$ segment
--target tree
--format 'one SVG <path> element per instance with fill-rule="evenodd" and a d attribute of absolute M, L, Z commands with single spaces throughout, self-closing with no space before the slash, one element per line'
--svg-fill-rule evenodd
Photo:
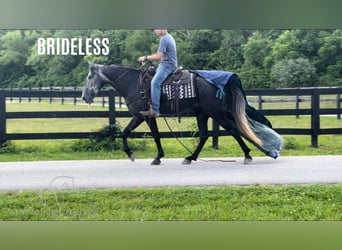
<path fill-rule="evenodd" d="M 12 81 L 17 81 L 22 75 L 27 74 L 31 74 L 31 68 L 26 65 L 27 57 L 34 42 L 38 34 L 34 31 L 26 31 L 17 30 L 13 31 L 10 31 L 0 37 L 0 83 L 2 87 L 9 87 Z"/>
<path fill-rule="evenodd" d="M 189 66 L 193 69 L 216 69 L 215 66 L 210 64 L 211 59 L 211 54 L 220 48 L 222 40 L 221 31 L 219 30 L 197 30 L 192 32 L 189 43 L 190 47 L 190 52 L 193 58 L 193 64 Z"/>
<path fill-rule="evenodd" d="M 229 71 L 236 72 L 240 70 L 244 62 L 243 51 L 243 45 L 248 41 L 248 37 L 251 35 L 252 31 L 248 30 L 222 30 L 221 34 L 222 38 L 221 44 L 220 48 L 211 53 L 210 58 L 209 64 L 210 68 Z"/>
<path fill-rule="evenodd" d="M 176 42 L 177 48 L 177 54 L 178 64 L 184 68 L 188 69 L 192 68 L 193 65 L 195 65 L 194 59 L 191 53 L 190 40 L 192 31 L 186 30 L 169 30 L 170 33 L 174 38 Z"/>
<path fill-rule="evenodd" d="M 179 66 L 190 69 L 224 70 L 238 73 L 243 81 L 244 87 L 253 88 L 265 88 L 279 86 L 306 86 L 310 85 L 331 86 L 342 86 L 342 30 L 205 30 L 201 30 L 169 30 L 176 40 Z M 0 87 L 19 87 L 57 85 L 80 85 L 84 83 L 88 68 L 88 61 L 97 63 L 114 64 L 126 66 L 132 66 L 141 55 L 154 53 L 157 49 L 159 38 L 150 30 L 0 30 Z M 96 38 L 110 38 L 109 55 L 69 55 L 61 56 L 37 55 L 37 37 Z M 309 82 L 304 82 L 303 78 L 299 77 L 300 74 L 313 76 L 305 78 Z M 285 76 L 287 83 L 282 80 Z"/>
<path fill-rule="evenodd" d="M 325 32 L 323 33 L 322 40 L 322 45 L 318 51 L 318 56 L 320 64 L 321 70 L 319 74 L 322 85 L 342 85 L 342 30 L 335 30 L 329 35 Z"/>
<path fill-rule="evenodd" d="M 265 61 L 268 56 L 272 50 L 272 46 L 273 42 L 266 36 L 258 31 L 255 31 L 252 35 L 248 40 L 248 41 L 243 47 L 244 64 L 241 70 L 241 76 L 243 76 L 244 80 L 247 84 L 243 84 L 246 86 L 256 88 L 266 88 L 270 86 L 269 67 L 265 66 Z"/>
<path fill-rule="evenodd" d="M 79 74 L 78 67 L 81 63 L 85 66 L 84 61 L 84 56 L 80 55 L 37 55 L 37 42 L 29 57 L 28 56 L 27 64 L 30 65 L 35 72 L 35 75 L 31 78 L 29 82 L 30 86 L 67 86 L 79 84 L 81 79 Z M 46 38 L 50 37 L 55 38 L 80 38 L 91 37 L 92 32 L 96 32 L 97 31 L 81 30 L 60 30 L 56 31 L 41 31 L 40 37 Z M 20 86 L 27 86 L 24 82 Z M 83 79 L 85 78 L 85 74 L 82 75 Z M 75 68 L 77 70 L 74 72 Z"/>
<path fill-rule="evenodd" d="M 142 55 L 148 55 L 155 52 L 157 49 L 158 41 L 157 43 L 157 38 L 154 33 L 150 30 L 136 30 L 127 37 L 124 42 L 123 49 L 123 53 L 125 54 L 126 58 L 123 59 L 122 62 L 125 65 L 132 65 L 132 63 L 136 62 L 138 57 Z"/>
<path fill-rule="evenodd" d="M 298 58 L 296 59 L 288 59 L 282 60 L 278 62 L 272 67 L 271 74 L 272 82 L 271 86 L 276 88 L 280 88 L 299 87 L 312 86 L 315 84 L 316 76 L 316 71 L 314 67 L 310 63 L 308 59 L 304 58 Z"/>

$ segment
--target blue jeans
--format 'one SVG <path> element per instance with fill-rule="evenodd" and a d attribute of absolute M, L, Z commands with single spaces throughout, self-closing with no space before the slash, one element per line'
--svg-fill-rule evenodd
<path fill-rule="evenodd" d="M 160 113 L 160 104 L 161 90 L 161 86 L 162 84 L 166 79 L 175 69 L 176 68 L 168 66 L 163 65 L 159 65 L 157 68 L 156 73 L 152 79 L 151 84 L 151 94 L 152 108 L 154 112 L 159 113 Z"/>

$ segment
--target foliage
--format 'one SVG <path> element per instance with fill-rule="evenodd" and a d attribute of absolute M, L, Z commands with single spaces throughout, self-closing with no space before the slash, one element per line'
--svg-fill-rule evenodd
<path fill-rule="evenodd" d="M 316 76 L 316 71 L 314 67 L 310 64 L 309 59 L 301 58 L 294 59 L 282 60 L 273 65 L 271 72 L 271 77 L 273 80 L 271 86 L 277 88 L 285 88 L 298 87 L 313 86 L 315 82 Z"/>
<path fill-rule="evenodd" d="M 11 154 L 16 153 L 16 148 L 14 144 L 10 141 L 5 141 L 0 147 L 0 154 Z"/>
<path fill-rule="evenodd" d="M 93 151 L 97 152 L 102 150 L 107 151 L 117 150 L 121 148 L 122 142 L 117 138 L 119 137 L 121 132 L 119 126 L 115 125 L 109 125 L 104 127 L 99 131 L 97 136 L 89 138 L 88 140 L 80 140 L 75 143 L 71 146 L 72 150 L 77 151 Z"/>
<path fill-rule="evenodd" d="M 342 84 L 342 30 L 334 30 L 169 30 L 176 40 L 179 63 L 185 68 L 192 69 L 224 70 L 235 72 L 241 76 L 245 87 L 252 88 L 267 88 L 281 85 L 286 71 L 295 67 L 305 66 L 305 71 L 288 71 L 286 78 L 295 81 L 290 84 L 297 87 L 317 85 L 324 86 L 338 86 Z M 97 63 L 114 64 L 137 67 L 136 60 L 139 56 L 154 53 L 158 46 L 158 39 L 151 30 L 0 30 L 0 87 L 6 88 L 17 87 L 57 86 L 76 86 L 83 85 L 88 69 L 87 65 L 88 61 Z M 108 55 L 63 55 L 37 55 L 37 41 L 38 37 L 49 38 L 108 38 L 110 51 Z M 313 78 L 307 77 L 308 72 Z M 304 77 L 297 75 L 304 73 Z M 315 73 L 311 72 L 314 67 Z M 276 71 L 281 69 L 282 73 Z"/>

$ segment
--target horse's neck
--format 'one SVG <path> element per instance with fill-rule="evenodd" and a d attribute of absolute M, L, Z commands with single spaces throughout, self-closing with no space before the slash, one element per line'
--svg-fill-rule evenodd
<path fill-rule="evenodd" d="M 128 68 L 122 67 L 117 67 L 113 70 L 112 68 L 114 74 L 109 74 L 110 71 L 107 71 L 106 76 L 110 81 L 112 86 L 125 98 L 136 95 L 140 92 L 139 89 L 139 72 L 135 69 Z"/>

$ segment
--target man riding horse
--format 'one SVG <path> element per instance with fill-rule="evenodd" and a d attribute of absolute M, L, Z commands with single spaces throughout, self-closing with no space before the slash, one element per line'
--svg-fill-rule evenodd
<path fill-rule="evenodd" d="M 160 60 L 159 66 L 157 68 L 156 73 L 153 77 L 151 83 L 151 99 L 152 105 L 150 105 L 149 110 L 139 112 L 144 116 L 152 117 L 157 118 L 160 114 L 160 107 L 161 85 L 166 79 L 177 67 L 177 56 L 176 43 L 174 39 L 168 32 L 166 29 L 155 29 L 154 31 L 157 36 L 161 37 L 160 40 L 158 49 L 156 53 L 152 55 L 142 56 L 138 58 L 139 62 L 149 61 Z"/>

